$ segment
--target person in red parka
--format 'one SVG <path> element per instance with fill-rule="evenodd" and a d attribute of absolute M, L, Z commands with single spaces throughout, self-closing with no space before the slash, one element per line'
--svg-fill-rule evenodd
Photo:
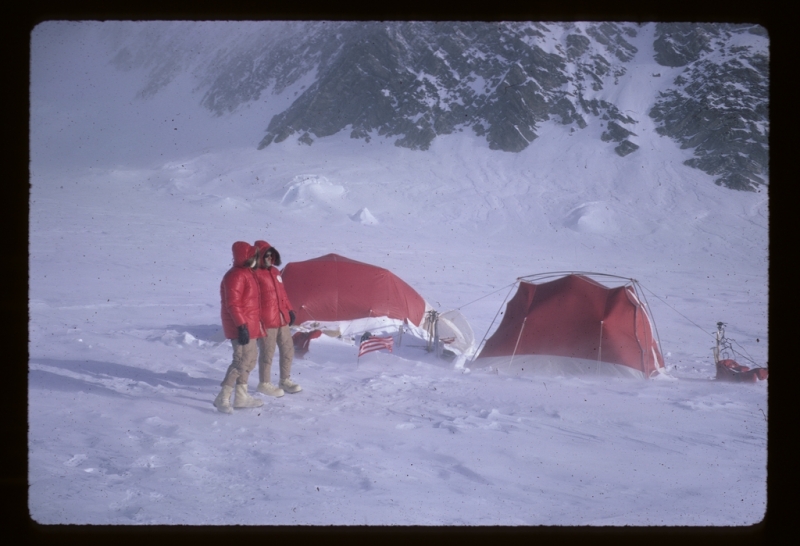
<path fill-rule="evenodd" d="M 261 393 L 278 397 L 283 396 L 284 392 L 297 393 L 303 389 L 290 378 L 292 361 L 294 356 L 294 346 L 289 327 L 294 323 L 295 315 L 285 289 L 278 267 L 281 263 L 280 255 L 277 250 L 264 240 L 255 241 L 259 256 L 259 266 L 256 271 L 261 295 L 260 305 L 261 311 L 260 317 L 265 330 L 265 336 L 259 340 L 259 383 L 257 389 Z M 271 366 L 276 344 L 279 351 L 280 382 L 276 388 L 271 382 Z"/>
<path fill-rule="evenodd" d="M 257 357 L 257 339 L 263 336 L 259 309 L 260 296 L 258 282 L 256 278 L 257 254 L 256 248 L 245 242 L 239 241 L 232 244 L 233 267 L 224 275 L 220 287 L 222 327 L 226 338 L 231 340 L 233 351 L 233 358 L 221 384 L 222 390 L 214 401 L 214 406 L 222 413 L 232 413 L 230 398 L 235 387 L 233 408 L 244 408 L 263 406 L 263 401 L 247 394 L 247 384 L 250 372 L 255 368 Z"/>

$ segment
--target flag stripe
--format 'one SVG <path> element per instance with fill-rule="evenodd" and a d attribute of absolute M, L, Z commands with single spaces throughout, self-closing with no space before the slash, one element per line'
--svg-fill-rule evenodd
<path fill-rule="evenodd" d="M 392 345 L 388 344 L 378 343 L 366 343 L 360 348 L 359 352 L 359 356 L 374 351 L 382 349 L 386 349 L 392 352 Z"/>
<path fill-rule="evenodd" d="M 375 337 L 371 337 L 361 342 L 358 355 L 359 357 L 370 352 L 382 349 L 386 349 L 390 352 L 393 352 L 393 338 L 391 337 L 383 338 Z"/>

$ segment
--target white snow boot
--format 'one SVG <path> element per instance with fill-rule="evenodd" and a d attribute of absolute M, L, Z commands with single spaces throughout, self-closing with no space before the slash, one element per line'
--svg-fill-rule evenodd
<path fill-rule="evenodd" d="M 247 385 L 241 384 L 236 384 L 233 407 L 236 408 L 251 408 L 263 406 L 263 402 L 261 399 L 250 396 L 247 392 Z"/>
<path fill-rule="evenodd" d="M 257 391 L 266 395 L 276 397 L 280 397 L 284 396 L 284 390 L 268 382 L 263 382 L 258 384 Z"/>
<path fill-rule="evenodd" d="M 223 386 L 222 389 L 215 399 L 213 404 L 218 410 L 220 412 L 229 414 L 233 412 L 230 401 L 233 390 L 233 388 L 229 386 Z"/>
<path fill-rule="evenodd" d="M 279 387 L 283 389 L 285 392 L 292 393 L 296 393 L 301 391 L 302 389 L 300 385 L 293 382 L 289 377 L 285 379 L 281 379 L 279 383 Z"/>

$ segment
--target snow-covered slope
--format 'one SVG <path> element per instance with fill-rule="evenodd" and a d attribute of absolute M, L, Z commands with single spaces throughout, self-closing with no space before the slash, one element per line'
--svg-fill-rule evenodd
<path fill-rule="evenodd" d="M 711 349 L 716 321 L 726 322 L 737 349 L 761 366 L 767 361 L 768 205 L 766 191 L 738 192 L 713 184 L 713 176 L 683 164 L 694 153 L 658 133 L 655 119 L 637 116 L 635 153 L 620 156 L 603 118 L 589 118 L 578 131 L 556 120 L 539 121 L 535 142 L 516 153 L 499 152 L 472 130 L 438 135 L 425 152 L 395 145 L 396 136 L 373 134 L 369 141 L 338 132 L 307 145 L 293 137 L 256 149 L 270 118 L 284 110 L 307 81 L 216 116 L 197 100 L 199 75 L 225 53 L 201 54 L 151 95 L 132 54 L 142 44 L 130 37 L 127 72 L 109 61 L 122 47 L 107 47 L 109 32 L 65 22 L 35 31 L 32 44 L 29 335 L 29 510 L 40 523 L 588 525 L 747 525 L 762 520 L 766 504 L 767 386 L 715 383 Z M 546 271 L 589 270 L 634 277 L 645 287 L 672 379 L 649 382 L 560 377 L 531 380 L 463 369 L 408 343 L 391 354 L 376 351 L 358 359 L 351 340 L 320 337 L 292 371 L 303 392 L 265 401 L 263 408 L 220 415 L 211 404 L 232 354 L 229 342 L 219 342 L 219 282 L 229 266 L 232 242 L 265 239 L 279 249 L 285 264 L 333 252 L 391 269 L 439 310 L 460 309 L 481 339 L 517 277 Z M 667 72 L 654 79 L 653 50 L 638 43 L 633 63 L 603 97 L 624 112 L 653 104 Z M 168 49 L 170 33 L 156 32 Z M 117 29 L 121 41 L 130 29 Z"/>

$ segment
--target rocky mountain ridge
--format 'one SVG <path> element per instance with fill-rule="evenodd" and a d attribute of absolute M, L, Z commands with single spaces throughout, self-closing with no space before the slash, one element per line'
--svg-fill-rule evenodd
<path fill-rule="evenodd" d="M 654 62 L 668 70 L 684 67 L 644 113 L 624 112 L 608 98 L 608 90 L 636 66 L 642 43 L 643 26 L 635 23 L 437 22 L 319 22 L 283 23 L 278 32 L 253 32 L 222 48 L 204 46 L 215 53 L 202 66 L 195 65 L 204 107 L 223 116 L 268 93 L 279 94 L 294 86 L 297 98 L 269 121 L 259 149 L 292 137 L 302 144 L 313 145 L 314 140 L 347 130 L 352 138 L 368 140 L 375 135 L 392 138 L 397 146 L 426 151 L 436 136 L 469 130 L 486 139 L 491 149 L 513 153 L 527 148 L 539 136 L 541 124 L 550 120 L 580 131 L 596 118 L 605 125 L 600 140 L 622 157 L 637 152 L 636 125 L 644 114 L 656 121 L 658 132 L 694 152 L 687 164 L 715 177 L 715 183 L 739 190 L 755 190 L 769 181 L 769 39 L 764 29 L 756 25 L 659 23 L 650 31 Z M 151 74 L 164 86 L 169 69 L 162 60 L 160 70 L 155 62 Z M 142 89 L 153 92 L 152 80 Z M 117 61 L 131 57 L 118 52 Z"/>

